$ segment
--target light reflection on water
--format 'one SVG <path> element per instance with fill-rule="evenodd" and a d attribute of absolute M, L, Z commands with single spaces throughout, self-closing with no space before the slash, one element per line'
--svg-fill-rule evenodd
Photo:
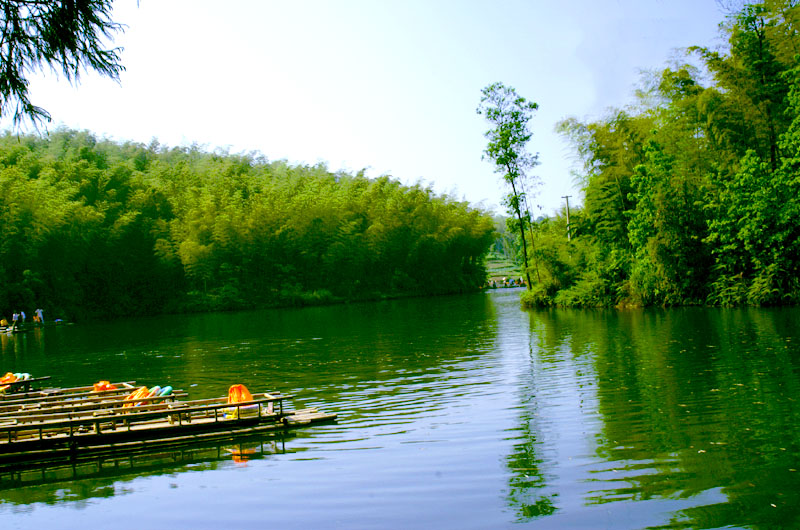
<path fill-rule="evenodd" d="M 314 406 L 339 414 L 339 422 L 298 430 L 275 447 L 274 439 L 239 448 L 252 458 L 231 457 L 232 446 L 213 447 L 187 461 L 173 455 L 144 467 L 10 487 L 0 480 L 0 511 L 19 527 L 93 525 L 128 516 L 139 525 L 208 528 L 227 526 L 382 528 L 392 527 L 495 528 L 521 523 L 543 528 L 638 528 L 791 527 L 798 519 L 800 450 L 797 310 L 546 311 L 522 312 L 513 290 L 481 295 L 297 310 L 161 318 L 50 330 L 3 345 L 4 370 L 53 374 L 56 384 L 71 385 L 102 379 L 131 379 L 186 388 L 194 398 L 222 395 L 230 383 L 242 382 L 255 391 L 278 389 L 295 395 L 296 407 Z"/>

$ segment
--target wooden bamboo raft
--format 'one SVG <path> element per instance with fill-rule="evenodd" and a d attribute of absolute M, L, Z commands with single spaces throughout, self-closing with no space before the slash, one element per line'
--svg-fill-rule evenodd
<path fill-rule="evenodd" d="M 156 403 L 134 407 L 115 406 L 41 414 L 32 413 L 0 418 L 0 463 L 47 461 L 143 448 L 152 448 L 229 438 L 236 435 L 291 428 L 336 419 L 336 414 L 328 414 L 312 409 L 284 411 L 283 401 L 294 396 L 276 393 L 256 394 L 251 401 L 229 404 L 226 398 Z"/>
<path fill-rule="evenodd" d="M 126 405 L 131 406 L 135 403 L 139 405 L 140 410 L 143 405 L 173 402 L 188 395 L 184 390 L 176 390 L 166 396 L 161 396 L 138 398 L 133 401 L 127 401 L 127 397 L 131 392 L 130 388 L 125 390 L 102 391 L 67 399 L 57 400 L 45 400 L 11 404 L 0 404 L 0 425 L 11 420 L 49 415 L 51 419 L 59 415 L 71 417 L 78 417 L 82 414 L 93 415 L 97 410 L 116 408 Z M 48 418 L 41 417 L 40 421 Z"/>
<path fill-rule="evenodd" d="M 112 395 L 116 393 L 129 393 L 135 389 L 135 381 L 128 381 L 126 382 L 114 383 L 118 388 L 115 390 L 94 391 L 94 386 L 86 386 L 66 388 L 53 388 L 37 390 L 32 390 L 10 394 L 0 394 L 0 406 L 4 406 L 19 403 L 28 403 L 50 401 L 84 397 L 91 395 Z"/>
<path fill-rule="evenodd" d="M 26 379 L 18 380 L 13 382 L 3 383 L 1 386 L 7 387 L 4 393 L 0 395 L 1 396 L 23 392 L 29 392 L 32 386 L 46 380 L 50 379 L 50 376 L 42 376 L 40 377 L 29 377 Z"/>

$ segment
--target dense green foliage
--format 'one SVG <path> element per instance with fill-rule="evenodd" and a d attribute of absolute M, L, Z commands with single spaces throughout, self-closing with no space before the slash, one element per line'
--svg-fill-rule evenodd
<path fill-rule="evenodd" d="M 360 174 L 331 173 L 323 166 L 291 166 L 284 162 L 267 162 L 263 157 L 204 152 L 196 148 L 164 148 L 153 142 L 150 146 L 97 140 L 89 133 L 60 130 L 46 137 L 6 135 L 0 138 L 0 276 L 0 309 L 6 316 L 17 308 L 29 311 L 40 305 L 51 316 L 77 317 L 103 314 L 122 315 L 193 309 L 202 310 L 363 299 L 402 295 L 458 292 L 479 288 L 486 278 L 483 258 L 493 240 L 492 216 L 418 186 L 404 186 L 387 176 L 371 180 Z"/>
<path fill-rule="evenodd" d="M 800 58 L 800 7 L 790 0 L 770 0 L 747 6 L 729 16 L 722 28 L 728 44 L 723 51 L 689 47 L 687 52 L 693 63 L 674 65 L 645 80 L 636 104 L 593 122 L 564 119 L 559 129 L 572 140 L 583 166 L 584 206 L 572 213 L 573 241 L 567 241 L 564 217 L 541 221 L 535 231 L 536 251 L 543 272 L 537 296 L 529 295 L 526 303 L 587 306 L 708 304 L 723 305 L 768 305 L 797 303 L 800 298 Z"/>

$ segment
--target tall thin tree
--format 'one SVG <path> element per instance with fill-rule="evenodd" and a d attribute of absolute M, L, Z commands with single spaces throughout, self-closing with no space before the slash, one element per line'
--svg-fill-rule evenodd
<path fill-rule="evenodd" d="M 504 199 L 508 212 L 516 217 L 522 245 L 525 274 L 529 291 L 531 287 L 525 232 L 525 221 L 522 210 L 526 197 L 525 189 L 533 187 L 538 182 L 527 172 L 538 164 L 538 154 L 528 153 L 527 145 L 532 136 L 528 124 L 538 106 L 536 103 L 518 95 L 515 89 L 498 82 L 484 87 L 477 113 L 483 116 L 493 127 L 485 133 L 488 143 L 482 158 L 492 161 L 495 165 L 495 172 L 503 175 L 503 179 L 511 189 Z"/>

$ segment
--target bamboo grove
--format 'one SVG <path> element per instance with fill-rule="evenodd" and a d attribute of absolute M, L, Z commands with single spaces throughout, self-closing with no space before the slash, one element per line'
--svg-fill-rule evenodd
<path fill-rule="evenodd" d="M 524 302 L 531 305 L 594 306 L 715 304 L 719 306 L 796 304 L 800 298 L 800 55 L 800 8 L 795 0 L 768 0 L 730 12 L 720 30 L 727 44 L 720 49 L 688 47 L 686 59 L 644 78 L 634 105 L 614 110 L 598 121 L 564 120 L 558 128 L 573 144 L 583 169 L 579 172 L 585 197 L 581 208 L 571 210 L 568 240 L 565 214 L 535 222 L 533 260 L 542 280 Z"/>
<path fill-rule="evenodd" d="M 362 174 L 332 173 L 323 166 L 292 166 L 283 161 L 269 162 L 261 156 L 210 152 L 197 148 L 176 148 L 99 140 L 87 132 L 60 130 L 45 136 L 0 136 L 0 312 L 41 307 L 51 316 L 73 318 L 318 303 L 405 295 L 450 293 L 477 289 L 485 280 L 483 257 L 494 237 L 493 219 L 484 212 L 420 186 L 405 186 L 388 176 L 370 180 Z"/>

